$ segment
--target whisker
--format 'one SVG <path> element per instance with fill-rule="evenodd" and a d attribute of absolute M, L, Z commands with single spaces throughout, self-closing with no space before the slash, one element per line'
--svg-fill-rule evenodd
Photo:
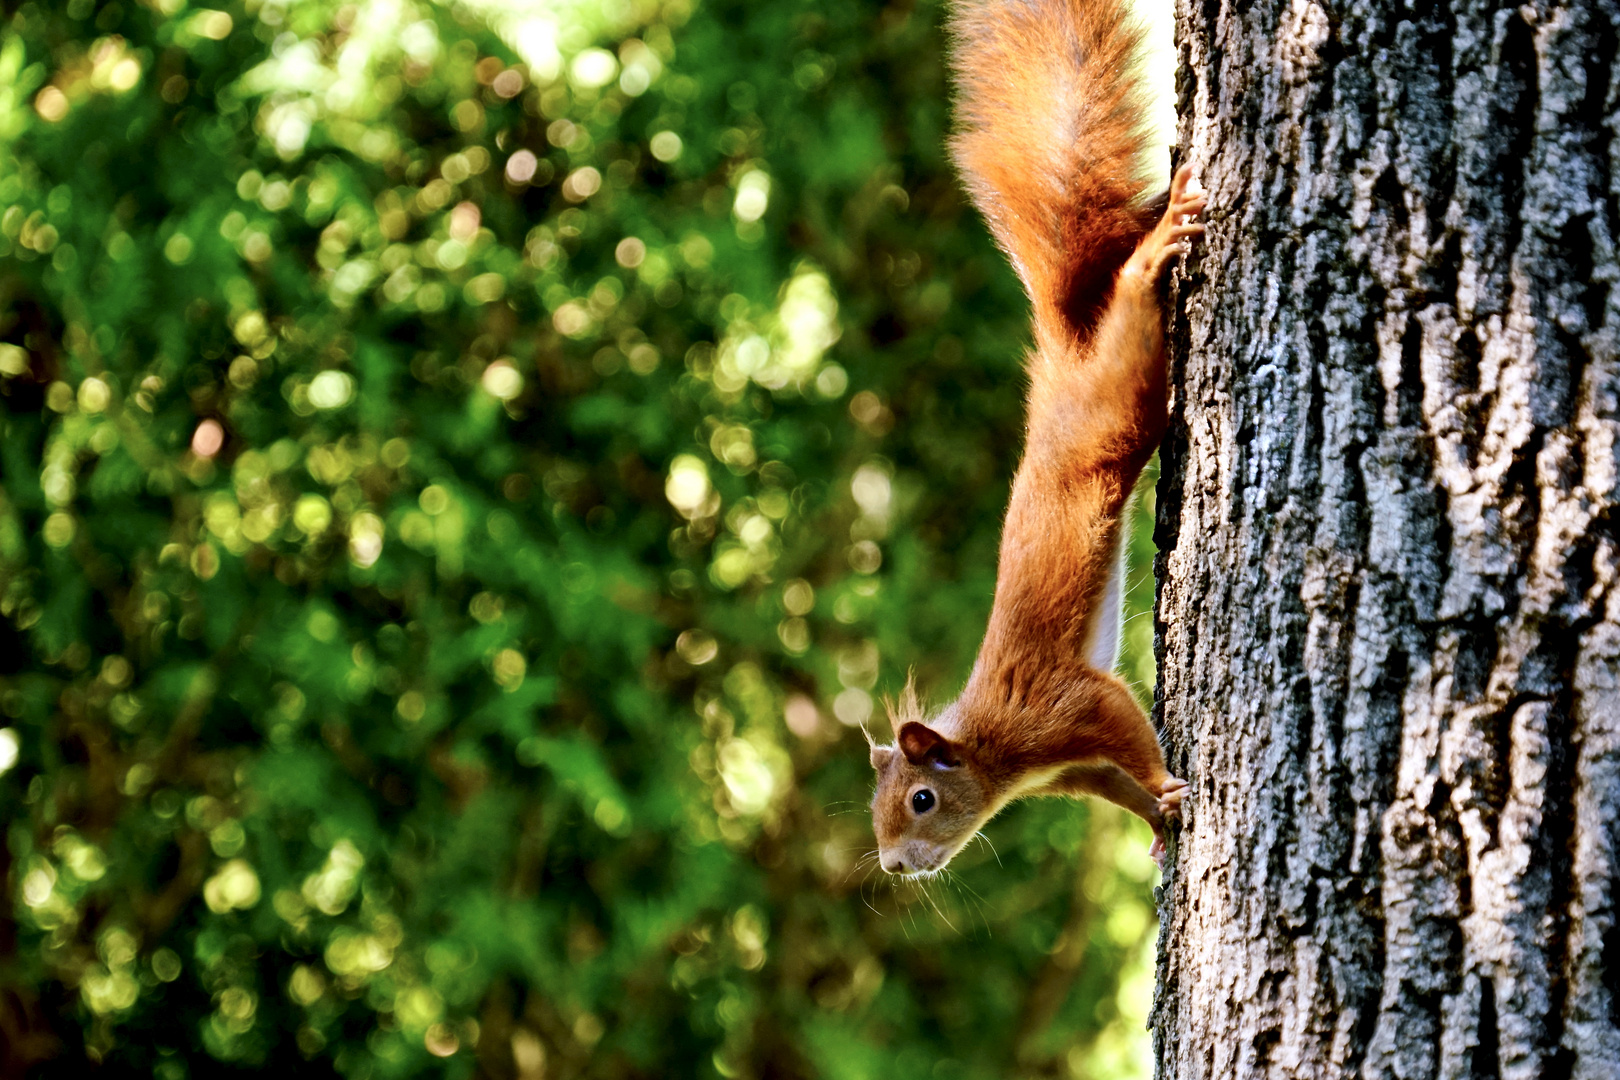
<path fill-rule="evenodd" d="M 866 887 L 870 880 L 870 868 L 867 875 L 863 878 L 858 887 L 858 893 L 864 905 L 881 919 L 884 914 L 876 908 L 866 896 Z"/>
<path fill-rule="evenodd" d="M 960 931 L 941 908 L 937 900 L 926 886 L 920 884 L 920 890 L 924 899 L 933 909 L 937 917 L 947 925 L 953 932 L 960 935 Z M 933 879 L 934 875 L 930 873 L 929 878 Z"/>
<path fill-rule="evenodd" d="M 859 860 L 864 860 L 875 856 L 876 852 L 872 849 L 864 849 L 859 846 L 844 846 L 833 849 L 840 854 L 847 855 L 859 851 L 863 853 L 859 856 Z"/>
<path fill-rule="evenodd" d="M 905 894 L 901 892 L 898 886 L 910 883 L 905 879 L 901 879 L 897 882 L 891 880 L 889 894 L 891 899 L 895 901 L 894 913 L 908 943 L 912 942 L 912 930 L 915 925 L 915 917 L 913 907 L 905 898 Z"/>
<path fill-rule="evenodd" d="M 947 877 L 947 882 L 961 894 L 964 894 L 970 908 L 983 926 L 987 937 L 990 936 L 990 924 L 986 913 L 987 909 L 983 898 L 958 872 L 950 871 Z"/>
<path fill-rule="evenodd" d="M 842 880 L 841 884 L 847 883 L 849 878 L 864 866 L 874 861 L 879 853 L 875 850 L 869 850 L 858 859 L 851 867 Z"/>
<path fill-rule="evenodd" d="M 949 871 L 949 878 L 951 882 L 980 902 L 984 899 L 980 893 L 972 887 L 960 873 L 955 871 Z"/>

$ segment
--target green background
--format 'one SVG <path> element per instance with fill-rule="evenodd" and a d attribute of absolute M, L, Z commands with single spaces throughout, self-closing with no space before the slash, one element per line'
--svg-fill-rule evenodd
<path fill-rule="evenodd" d="M 52 1075 L 97 1060 L 106 1075 L 580 1076 L 959 1077 L 1146 1075 L 1153 918 L 1147 828 L 1108 806 L 1044 800 L 1014 807 L 932 884 L 896 886 L 873 869 L 863 719 L 875 732 L 908 670 L 937 704 L 966 678 L 991 600 L 1000 519 L 1020 444 L 1025 298 L 950 173 L 939 5 L 664 0 L 596 4 L 251 2 L 224 7 L 74 0 L 16 7 L 0 30 L 0 848 L 0 1071 Z M 1151 687 L 1149 537 L 1137 527 L 1126 675 Z"/>

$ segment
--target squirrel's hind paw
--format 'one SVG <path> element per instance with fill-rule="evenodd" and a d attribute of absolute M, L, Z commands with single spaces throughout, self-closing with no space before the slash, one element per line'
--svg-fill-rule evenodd
<path fill-rule="evenodd" d="M 1193 177 L 1190 166 L 1182 165 L 1173 178 L 1167 207 L 1159 222 L 1137 247 L 1125 269 L 1127 275 L 1148 282 L 1158 282 L 1171 261 L 1189 253 L 1191 238 L 1202 235 L 1206 227 L 1198 218 L 1205 208 L 1207 197 Z"/>
<path fill-rule="evenodd" d="M 1207 194 L 1197 179 L 1193 176 L 1191 166 L 1184 163 L 1174 175 L 1171 186 L 1167 216 L 1177 219 L 1187 215 L 1195 215 L 1202 212 L 1207 203 Z"/>

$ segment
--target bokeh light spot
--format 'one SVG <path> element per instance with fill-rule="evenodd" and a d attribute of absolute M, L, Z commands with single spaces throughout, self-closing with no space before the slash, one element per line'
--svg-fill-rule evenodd
<path fill-rule="evenodd" d="M 582 51 L 575 57 L 569 68 L 570 82 L 582 88 L 593 89 L 605 86 L 614 80 L 618 73 L 618 62 L 611 52 L 600 48 L 591 48 Z"/>
<path fill-rule="evenodd" d="M 672 131 L 662 131 L 653 135 L 650 141 L 650 150 L 654 157 L 660 161 L 671 162 L 680 157 L 684 145 L 679 135 Z"/>
<path fill-rule="evenodd" d="M 526 184 L 534 178 L 538 164 L 538 160 L 535 154 L 525 148 L 516 152 L 508 160 L 505 172 L 507 179 L 516 184 Z"/>
<path fill-rule="evenodd" d="M 325 410 L 337 409 L 348 403 L 353 393 L 354 381 L 347 373 L 334 370 L 320 372 L 309 384 L 308 393 L 309 403 L 318 409 Z"/>
<path fill-rule="evenodd" d="M 34 103 L 35 110 L 41 118 L 50 123 L 58 122 L 66 116 L 69 108 L 69 100 L 61 90 L 54 86 L 47 86 L 36 95 Z"/>
<path fill-rule="evenodd" d="M 195 430 L 191 442 L 192 452 L 202 459 L 211 459 L 220 452 L 224 443 L 224 431 L 222 426 L 217 420 L 209 418 L 202 421 Z"/>
<path fill-rule="evenodd" d="M 502 359 L 491 363 L 484 371 L 481 382 L 485 390 L 495 397 L 503 401 L 509 401 L 517 397 L 523 390 L 523 378 L 510 360 Z"/>
<path fill-rule="evenodd" d="M 619 242 L 615 249 L 615 260 L 622 266 L 628 269 L 632 269 L 641 266 L 646 256 L 646 246 L 643 241 L 635 237 L 627 237 Z"/>

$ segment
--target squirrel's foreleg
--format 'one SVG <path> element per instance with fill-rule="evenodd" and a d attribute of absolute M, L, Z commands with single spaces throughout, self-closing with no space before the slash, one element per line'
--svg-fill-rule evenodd
<path fill-rule="evenodd" d="M 1080 717 L 1064 739 L 1073 764 L 1055 779 L 1051 787 L 1070 795 L 1094 794 L 1109 800 L 1146 820 L 1154 830 L 1157 848 L 1162 845 L 1165 819 L 1178 816 L 1187 782 L 1168 773 L 1153 725 L 1123 682 L 1111 675 L 1096 675 L 1094 703 Z"/>

